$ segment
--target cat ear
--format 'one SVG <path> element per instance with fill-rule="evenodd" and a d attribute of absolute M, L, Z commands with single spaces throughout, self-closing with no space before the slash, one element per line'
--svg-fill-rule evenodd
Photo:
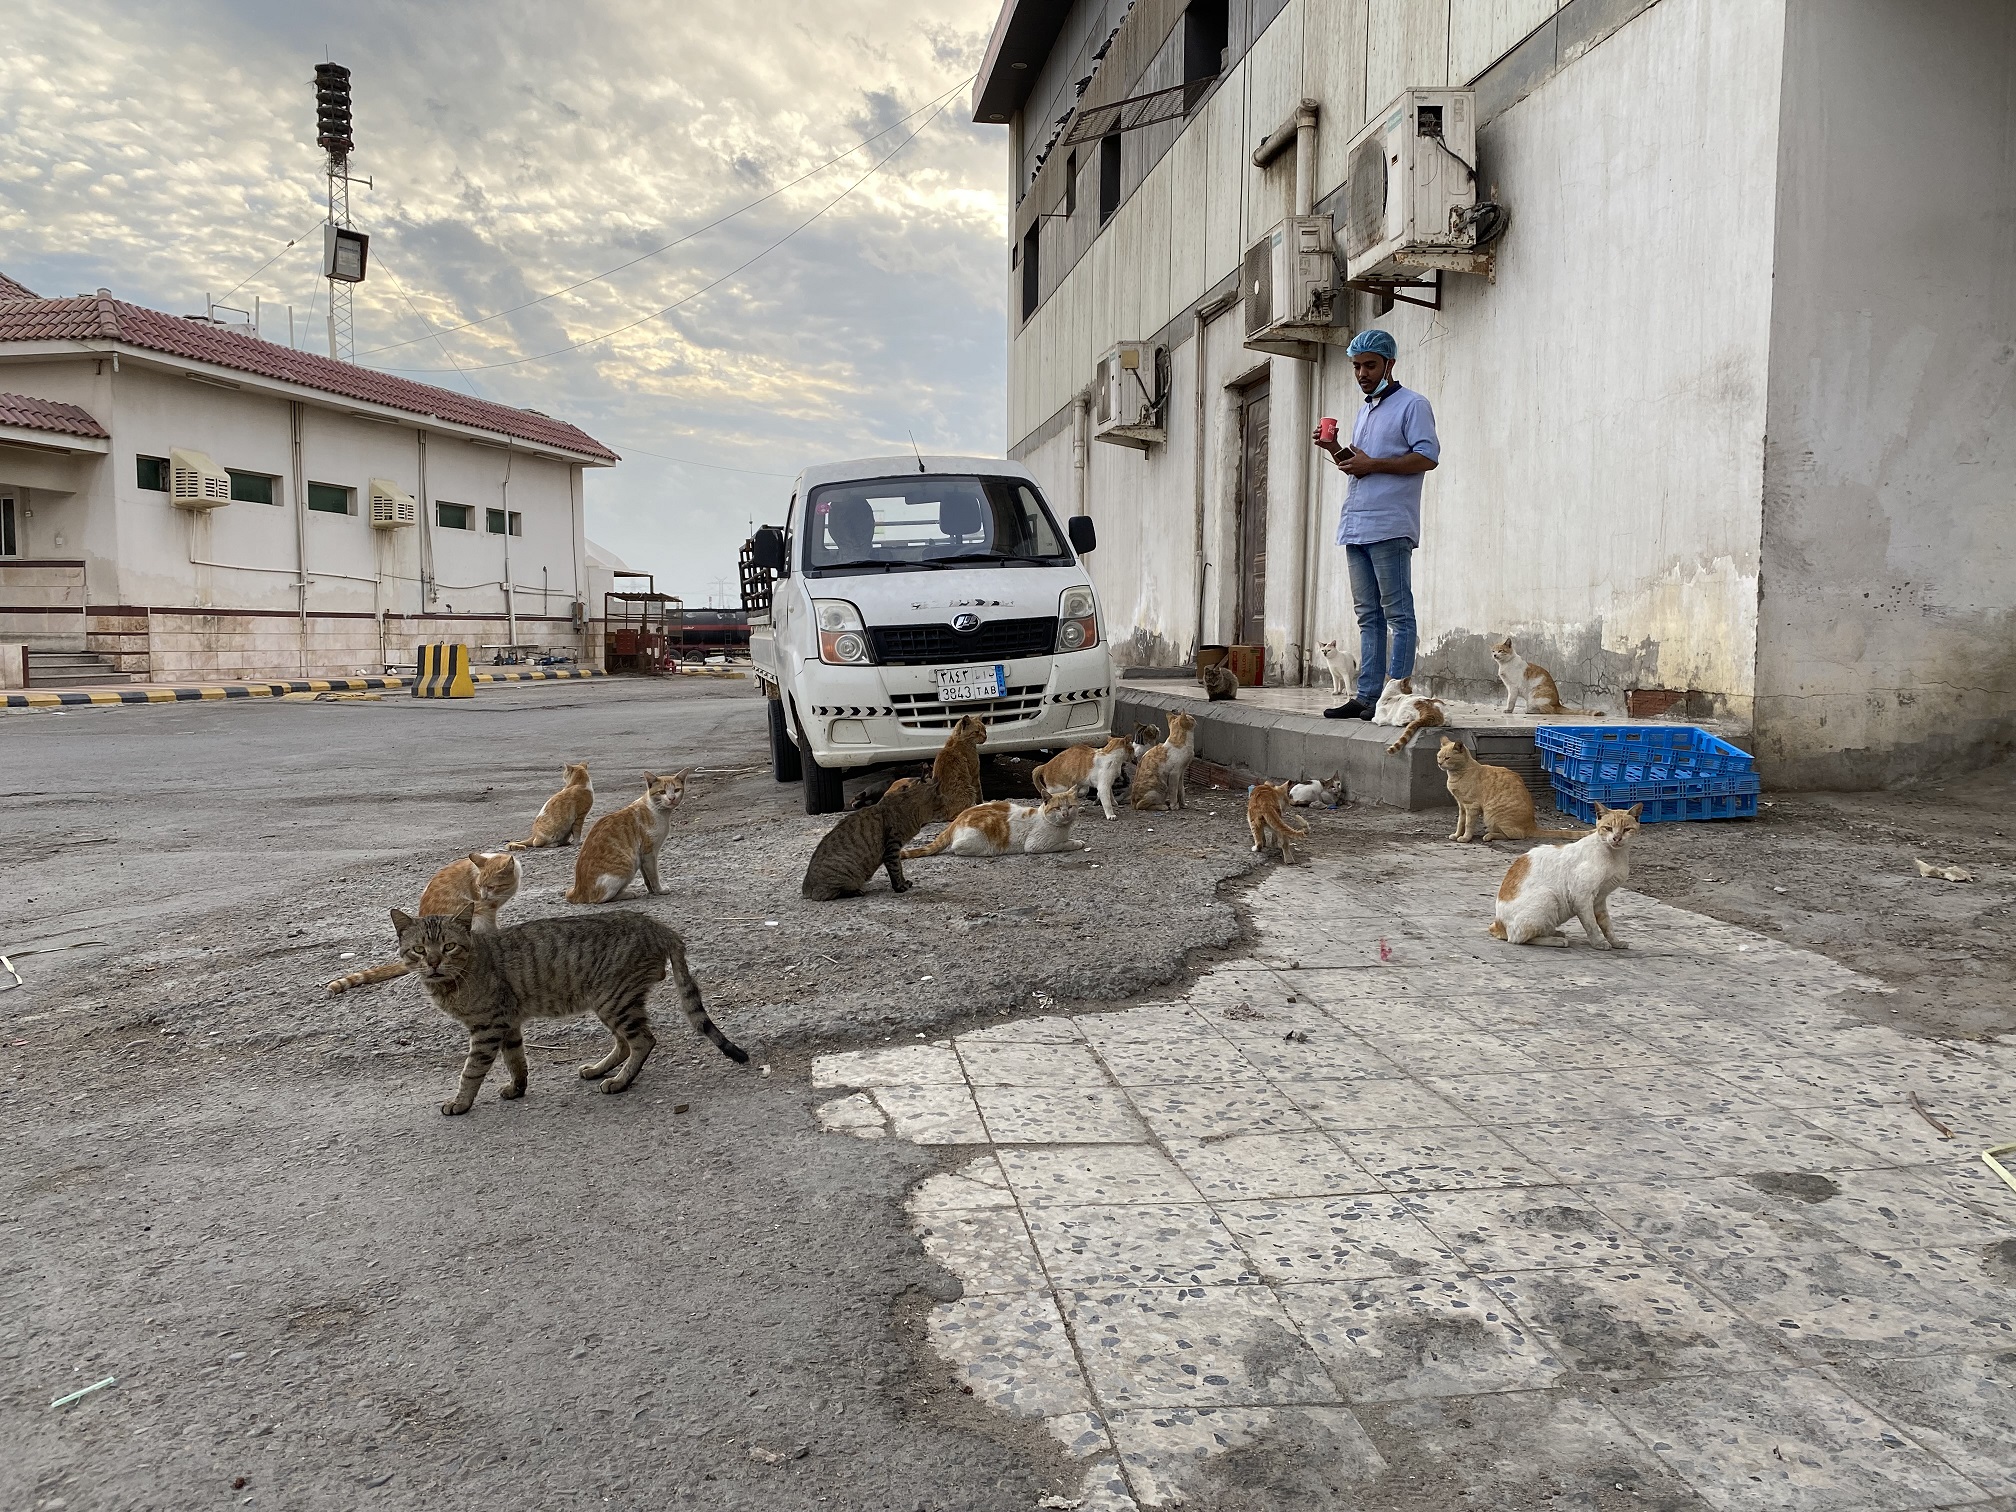
<path fill-rule="evenodd" d="M 416 923 L 415 919 L 398 908 L 394 908 L 390 912 L 391 921 L 395 930 L 395 936 L 401 936 Z"/>
<path fill-rule="evenodd" d="M 1607 806 L 1600 801 L 1594 802 L 1594 809 L 1599 818 L 1612 811 Z"/>
<path fill-rule="evenodd" d="M 655 785 L 659 779 L 655 774 L 647 771 L 643 775 L 644 784 L 648 787 Z"/>
<path fill-rule="evenodd" d="M 489 857 L 482 853 L 472 852 L 467 855 L 468 861 L 479 870 L 484 866 Z"/>
<path fill-rule="evenodd" d="M 693 771 L 693 767 L 689 767 L 681 769 L 674 773 L 670 779 L 683 784 L 689 775 Z"/>
<path fill-rule="evenodd" d="M 1635 821 L 1642 815 L 1643 809 L 1643 803 L 1634 803 L 1628 813 Z"/>
<path fill-rule="evenodd" d="M 474 908 L 473 904 L 466 904 L 450 917 L 452 922 L 465 926 L 469 925 L 473 919 Z"/>

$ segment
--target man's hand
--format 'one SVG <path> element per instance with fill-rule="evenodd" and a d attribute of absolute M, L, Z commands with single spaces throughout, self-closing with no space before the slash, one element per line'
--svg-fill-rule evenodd
<path fill-rule="evenodd" d="M 1388 470 L 1381 459 L 1373 458 L 1362 451 L 1353 451 L 1349 456 L 1337 459 L 1338 468 L 1355 479 Z"/>

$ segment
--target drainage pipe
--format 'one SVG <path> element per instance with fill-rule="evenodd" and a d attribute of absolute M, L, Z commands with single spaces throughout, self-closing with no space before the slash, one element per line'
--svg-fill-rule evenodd
<path fill-rule="evenodd" d="M 1205 645 L 1208 559 L 1206 539 L 1207 494 L 1206 467 L 1206 428 L 1208 424 L 1206 330 L 1211 321 L 1238 303 L 1240 292 L 1237 285 L 1216 299 L 1198 307 L 1193 316 L 1193 358 L 1194 380 L 1193 409 L 1193 530 L 1197 612 L 1193 657 Z"/>
<path fill-rule="evenodd" d="M 1075 493 L 1075 513 L 1089 516 L 1089 472 L 1088 441 L 1090 418 L 1090 390 L 1085 388 L 1074 395 L 1072 457 Z"/>
<path fill-rule="evenodd" d="M 305 405 L 302 401 L 290 401 L 292 485 L 297 553 L 300 676 L 308 677 L 308 573 L 306 563 L 305 492 L 306 488 L 304 450 Z"/>

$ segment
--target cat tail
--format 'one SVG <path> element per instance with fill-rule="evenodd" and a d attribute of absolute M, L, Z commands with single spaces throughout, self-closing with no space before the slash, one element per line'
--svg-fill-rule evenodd
<path fill-rule="evenodd" d="M 327 990 L 333 994 L 340 994 L 352 988 L 393 979 L 407 974 L 409 969 L 403 961 L 393 961 L 377 965 L 332 981 L 327 984 Z"/>
<path fill-rule="evenodd" d="M 533 835 L 527 839 L 508 842 L 505 848 L 507 852 L 517 852 L 539 847 L 536 831 Z"/>
<path fill-rule="evenodd" d="M 956 825 L 948 821 L 937 835 L 927 845 L 904 848 L 899 854 L 899 859 L 908 860 L 937 855 L 946 850 L 955 836 Z"/>
<path fill-rule="evenodd" d="M 1407 725 L 1400 735 L 1387 749 L 1388 754 L 1398 754 L 1421 730 L 1432 727 L 1441 722 L 1439 718 L 1424 712 Z"/>
<path fill-rule="evenodd" d="M 687 965 L 682 938 L 668 927 L 660 926 L 660 943 L 678 994 L 680 1007 L 694 1029 L 708 1039 L 729 1059 L 739 1064 L 746 1064 L 749 1059 L 747 1052 L 728 1039 L 713 1021 L 705 1009 L 699 988 Z"/>
<path fill-rule="evenodd" d="M 1308 835 L 1310 826 L 1305 822 L 1297 822 L 1297 816 L 1293 816 L 1283 810 L 1279 812 L 1277 821 L 1281 828 L 1297 835 Z"/>

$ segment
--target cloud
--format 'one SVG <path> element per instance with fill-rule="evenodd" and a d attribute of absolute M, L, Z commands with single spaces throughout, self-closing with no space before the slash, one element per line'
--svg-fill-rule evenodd
<path fill-rule="evenodd" d="M 628 454 L 624 465 L 588 478 L 589 533 L 695 602 L 727 578 L 748 522 L 779 518 L 792 472 L 811 461 L 908 447 L 998 454 L 1003 444 L 1005 142 L 967 120 L 965 89 L 884 167 L 737 277 L 654 321 L 546 361 L 486 368 L 569 346 L 678 301 L 792 232 L 911 134 L 901 120 L 975 71 L 999 0 L 943 0 L 908 10 L 860 0 L 756 8 L 729 0 L 658 5 L 363 1 L 346 6 L 183 0 L 140 9 L 103 0 L 16 0 L 0 65 L 0 267 L 47 293 L 98 288 L 175 311 L 199 310 L 320 220 L 323 185 L 309 82 L 315 62 L 332 55 L 353 69 L 357 142 L 354 218 L 373 233 L 374 277 L 356 292 L 359 358 L 568 418 Z M 318 235 L 309 235 L 231 297 L 235 305 L 263 301 L 267 337 L 284 341 L 290 303 L 305 346 L 324 343 Z M 747 214 L 634 267 L 496 320 L 431 337 L 637 258 L 894 125 L 890 134 Z M 647 452 L 750 470 L 739 474 L 662 461 Z"/>

